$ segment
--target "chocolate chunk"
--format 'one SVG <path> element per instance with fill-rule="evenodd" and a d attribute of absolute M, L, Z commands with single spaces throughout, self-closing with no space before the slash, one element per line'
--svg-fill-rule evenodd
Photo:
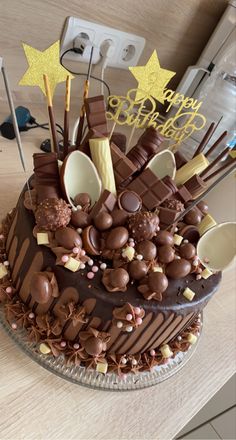
<path fill-rule="evenodd" d="M 113 210 L 115 206 L 116 202 L 116 198 L 110 191 L 106 190 L 104 190 L 101 195 L 99 199 L 95 204 L 92 209 L 89 215 L 89 217 L 90 221 L 101 212 L 105 211 L 106 212 L 111 213 Z"/>
<path fill-rule="evenodd" d="M 186 185 L 180 185 L 176 194 L 175 193 L 175 197 L 185 204 L 185 203 L 192 200 L 192 196 L 191 194 L 185 186 Z"/>
<path fill-rule="evenodd" d="M 137 170 L 136 166 L 132 163 L 126 155 L 122 153 L 120 149 L 113 143 L 110 144 L 112 161 L 116 185 L 118 187 L 124 182 L 132 176 Z"/>
<path fill-rule="evenodd" d="M 179 228 L 179 235 L 180 235 L 185 239 L 186 239 L 191 243 L 197 243 L 200 237 L 200 235 L 197 227 L 192 225 L 186 225 Z"/>
<path fill-rule="evenodd" d="M 113 227 L 120 226 L 124 226 L 128 217 L 128 216 L 127 212 L 122 209 L 123 210 L 116 208 L 111 212 L 111 215 L 113 219 Z"/>
<path fill-rule="evenodd" d="M 89 219 L 89 215 L 87 212 L 80 210 L 75 210 L 77 211 L 72 211 L 71 218 L 71 223 L 74 227 L 79 228 L 84 228 L 90 224 Z"/>
<path fill-rule="evenodd" d="M 166 176 L 162 178 L 162 180 L 170 189 L 173 195 L 174 194 L 178 191 L 178 189 L 174 181 L 170 176 L 166 175 Z"/>
<path fill-rule="evenodd" d="M 137 244 L 136 249 L 137 253 L 143 256 L 144 260 L 150 261 L 156 258 L 157 250 L 156 246 L 155 245 L 152 241 L 148 240 L 143 240 Z"/>
<path fill-rule="evenodd" d="M 181 257 L 188 260 L 194 258 L 195 254 L 196 254 L 196 250 L 194 246 L 190 243 L 182 243 L 179 249 L 179 253 Z"/>
<path fill-rule="evenodd" d="M 175 155 L 176 167 L 177 170 L 187 163 L 187 159 L 184 156 L 180 151 L 177 151 L 173 154 Z"/>
<path fill-rule="evenodd" d="M 139 212 L 130 216 L 127 222 L 128 223 L 128 227 L 131 237 L 132 237 L 138 242 L 145 240 L 151 240 L 156 234 L 158 230 L 159 232 L 159 218 L 156 213 L 146 212 Z"/>
<path fill-rule="evenodd" d="M 121 151 L 121 152 L 125 154 L 126 150 L 126 137 L 123 133 L 115 132 L 114 132 L 111 137 L 110 141 L 116 145 Z"/>
<path fill-rule="evenodd" d="M 145 277 L 146 273 L 147 275 L 148 268 L 145 262 L 144 261 L 134 260 L 129 264 L 129 265 L 128 269 L 130 277 L 135 280 L 139 280 Z"/>
<path fill-rule="evenodd" d="M 160 146 L 163 141 L 163 137 L 160 134 L 155 128 L 151 126 L 152 127 L 148 127 L 139 139 L 136 145 L 128 152 L 127 156 L 130 161 L 136 166 L 137 170 L 140 170 L 146 165 L 150 158 L 160 150 Z"/>
<path fill-rule="evenodd" d="M 33 156 L 34 165 L 35 181 L 35 186 L 37 198 L 37 203 L 39 203 L 46 199 L 51 198 L 60 199 L 60 180 L 58 166 L 57 157 L 56 153 L 35 153 Z"/>
<path fill-rule="evenodd" d="M 63 227 L 65 228 L 59 228 L 55 233 L 55 238 L 57 241 L 58 245 L 63 247 L 67 249 L 72 249 L 75 247 L 80 247 L 82 246 L 82 242 L 81 238 L 79 234 L 76 230 L 73 229 L 68 227 Z"/>
<path fill-rule="evenodd" d="M 174 279 L 179 279 L 183 278 L 189 274 L 191 270 L 191 266 L 190 262 L 182 258 L 180 259 L 178 259 L 174 260 L 166 266 L 166 268 L 165 272 L 167 276 L 168 277 Z"/>
<path fill-rule="evenodd" d="M 174 240 L 173 236 L 170 232 L 166 231 L 160 231 L 158 232 L 157 232 L 156 236 L 154 239 L 155 244 L 159 246 L 168 245 L 173 246 L 174 242 Z"/>
<path fill-rule="evenodd" d="M 157 250 L 158 258 L 160 262 L 165 264 L 169 263 L 174 260 L 175 254 L 175 250 L 169 245 L 164 245 L 157 248 Z"/>
<path fill-rule="evenodd" d="M 160 221 L 160 225 L 161 229 L 166 229 L 169 225 L 174 224 L 174 223 L 176 219 L 179 215 L 179 212 L 176 210 L 160 207 L 158 213 Z"/>
<path fill-rule="evenodd" d="M 127 229 L 121 226 L 113 229 L 109 232 L 106 238 L 106 248 L 110 250 L 116 250 L 121 248 L 125 245 L 128 240 L 129 235 Z"/>
<path fill-rule="evenodd" d="M 194 199 L 202 193 L 207 187 L 208 186 L 199 175 L 195 174 L 187 181 L 186 181 L 184 185 L 190 193 L 191 195 Z"/>
<path fill-rule="evenodd" d="M 94 217 L 94 223 L 96 227 L 99 231 L 104 231 L 108 229 L 112 226 L 113 222 L 113 220 L 112 216 L 108 213 L 104 211 L 103 211 L 98 214 L 98 215 Z"/>
<path fill-rule="evenodd" d="M 118 204 L 119 208 L 125 210 L 126 212 L 133 213 L 140 211 L 140 210 L 142 206 L 142 201 L 139 195 L 133 191 L 125 190 L 123 192 L 119 194 L 118 199 Z"/>
<path fill-rule="evenodd" d="M 100 254 L 101 244 L 101 240 L 99 232 L 91 225 L 90 225 L 83 230 L 82 234 L 83 246 L 87 253 L 93 255 L 98 255 Z"/>
<path fill-rule="evenodd" d="M 158 206 L 172 194 L 172 192 L 168 186 L 161 180 L 147 167 L 140 175 L 127 186 L 127 189 L 131 190 L 137 193 L 141 197 L 143 205 L 146 209 L 151 210 Z"/>
<path fill-rule="evenodd" d="M 89 129 L 95 129 L 101 133 L 105 138 L 108 134 L 107 122 L 106 115 L 106 106 L 103 94 L 95 97 L 86 98 L 84 101 L 86 116 Z"/>

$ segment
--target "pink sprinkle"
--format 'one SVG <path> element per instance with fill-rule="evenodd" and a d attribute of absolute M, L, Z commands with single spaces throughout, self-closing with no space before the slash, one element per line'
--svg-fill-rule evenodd
<path fill-rule="evenodd" d="M 136 315 L 140 315 L 141 311 L 140 307 L 136 307 L 134 308 L 134 312 Z"/>
<path fill-rule="evenodd" d="M 129 242 L 129 246 L 133 248 L 135 247 L 135 243 L 133 242 Z"/>
<path fill-rule="evenodd" d="M 150 352 L 151 357 L 152 356 L 155 356 L 156 353 L 154 349 L 153 348 Z"/>
<path fill-rule="evenodd" d="M 82 232 L 82 228 L 77 228 L 77 231 L 80 235 Z M 73 210 L 73 209 L 72 208 L 72 210 Z"/>
<path fill-rule="evenodd" d="M 137 325 L 141 325 L 142 323 L 142 318 L 139 317 L 136 319 L 136 323 Z"/>
<path fill-rule="evenodd" d="M 0 234 L 0 239 L 4 239 L 4 235 L 2 234 Z"/>
<path fill-rule="evenodd" d="M 199 273 L 196 277 L 196 280 L 200 280 L 202 278 L 200 274 Z"/>
<path fill-rule="evenodd" d="M 9 261 L 4 261 L 4 263 L 2 263 L 6 266 L 9 266 Z"/>
<path fill-rule="evenodd" d="M 73 348 L 77 350 L 78 349 L 80 348 L 80 345 L 77 343 L 76 342 L 73 346 Z"/>
<path fill-rule="evenodd" d="M 93 279 L 94 277 L 94 273 L 92 272 L 88 272 L 87 275 L 88 280 L 89 279 Z"/>
<path fill-rule="evenodd" d="M 66 263 L 69 259 L 68 255 L 64 255 L 61 257 L 61 261 L 64 263 Z"/>
<path fill-rule="evenodd" d="M 78 247 L 74 247 L 73 249 L 73 253 L 76 254 L 80 253 L 79 252 L 79 248 Z"/>
<path fill-rule="evenodd" d="M 60 345 L 62 348 L 66 347 L 67 343 L 66 345 L 66 341 L 61 341 Z"/>
<path fill-rule="evenodd" d="M 121 374 L 120 378 L 121 376 L 121 379 L 126 380 L 127 379 L 127 375 L 125 374 Z"/>
<path fill-rule="evenodd" d="M 13 330 L 16 330 L 17 328 L 17 324 L 16 323 L 12 323 L 11 326 Z"/>
<path fill-rule="evenodd" d="M 79 268 L 81 269 L 85 269 L 85 264 L 83 263 L 81 263 Z"/>
<path fill-rule="evenodd" d="M 126 320 L 129 321 L 131 321 L 133 317 L 132 318 L 132 314 L 127 314 L 126 316 Z"/>
<path fill-rule="evenodd" d="M 99 269 L 98 266 L 94 266 L 93 265 L 92 270 L 95 274 L 98 270 Z"/>
<path fill-rule="evenodd" d="M 29 318 L 32 319 L 35 317 L 35 314 L 32 312 L 29 313 Z"/>
<path fill-rule="evenodd" d="M 88 262 L 89 267 L 90 266 L 93 266 L 93 262 L 94 263 L 92 259 L 91 258 Z"/>
<path fill-rule="evenodd" d="M 102 263 L 100 266 L 101 271 L 102 270 L 105 270 L 107 267 L 106 263 Z"/>
<path fill-rule="evenodd" d="M 13 290 L 12 287 L 10 287 L 10 286 L 6 288 L 6 293 L 11 294 Z"/>
<path fill-rule="evenodd" d="M 80 253 L 81 256 L 85 256 L 86 253 L 85 250 L 82 249 Z"/>
<path fill-rule="evenodd" d="M 164 364 L 167 364 L 169 362 L 170 358 L 165 358 L 163 361 Z"/>

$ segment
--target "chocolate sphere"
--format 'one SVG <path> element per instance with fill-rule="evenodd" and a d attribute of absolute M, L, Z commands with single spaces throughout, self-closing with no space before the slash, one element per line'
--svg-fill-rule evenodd
<path fill-rule="evenodd" d="M 78 211 L 72 211 L 71 218 L 71 224 L 77 228 L 84 228 L 89 225 L 89 217 L 88 213 L 81 210 L 76 210 Z"/>
<path fill-rule="evenodd" d="M 164 245 L 168 245 L 172 246 L 174 243 L 173 235 L 170 232 L 162 230 L 158 232 L 157 232 L 156 236 L 154 240 L 155 244 L 160 246 Z"/>
<path fill-rule="evenodd" d="M 190 225 L 195 225 L 200 223 L 201 221 L 201 214 L 198 209 L 194 209 L 193 207 L 184 217 L 185 224 L 186 223 Z"/>
<path fill-rule="evenodd" d="M 127 271 L 125 269 L 121 268 L 117 268 L 117 269 L 112 270 L 110 274 L 110 284 L 114 287 L 125 288 L 129 281 L 129 275 Z"/>
<path fill-rule="evenodd" d="M 40 304 L 43 304 L 47 303 L 52 296 L 52 288 L 47 277 L 42 273 L 38 272 L 37 272 L 35 273 L 34 273 L 31 279 L 30 288 L 30 292 L 32 296 L 32 299 Z"/>
<path fill-rule="evenodd" d="M 81 247 L 82 245 L 82 241 L 80 236 L 77 231 L 71 228 L 67 227 L 63 228 L 59 228 L 55 233 L 55 237 L 59 245 L 67 249 L 73 249 L 74 246 Z"/>
<path fill-rule="evenodd" d="M 113 221 L 113 227 L 122 226 L 124 226 L 128 217 L 128 216 L 127 212 L 121 209 L 115 208 L 111 213 L 111 214 Z"/>
<path fill-rule="evenodd" d="M 91 199 L 88 193 L 78 193 L 74 198 L 74 205 L 76 206 L 80 205 L 81 206 L 90 205 L 91 201 Z"/>
<path fill-rule="evenodd" d="M 129 217 L 128 222 L 128 228 L 130 232 L 131 237 L 132 237 L 138 242 L 145 240 L 151 240 L 156 234 L 159 229 L 159 217 L 154 213 L 147 211 L 143 212 L 139 212 L 134 214 Z"/>
<path fill-rule="evenodd" d="M 165 263 L 165 264 L 169 263 L 174 260 L 175 252 L 175 250 L 169 245 L 164 245 L 157 248 L 157 250 L 158 258 L 161 263 Z"/>
<path fill-rule="evenodd" d="M 207 203 L 203 200 L 201 201 L 197 204 L 197 206 L 204 216 L 205 215 L 208 213 L 208 207 Z"/>
<path fill-rule="evenodd" d="M 59 228 L 64 227 L 70 222 L 71 214 L 71 210 L 63 199 L 48 198 L 42 201 L 38 206 L 35 212 L 35 219 L 37 224 L 40 229 L 45 230 L 55 231 Z"/>
<path fill-rule="evenodd" d="M 176 259 L 174 260 L 166 266 L 166 268 L 165 272 L 168 277 L 174 279 L 178 279 L 183 278 L 189 274 L 191 270 L 191 266 L 190 262 L 185 259 L 181 258 L 182 259 Z"/>
<path fill-rule="evenodd" d="M 96 227 L 99 231 L 104 231 L 108 229 L 112 226 L 113 222 L 112 216 L 108 213 L 104 211 L 101 211 L 94 219 L 94 223 Z"/>
<path fill-rule="evenodd" d="M 137 244 L 136 249 L 137 253 L 142 255 L 145 261 L 146 260 L 152 260 L 156 258 L 157 250 L 155 244 L 148 240 L 143 240 L 145 241 L 142 241 Z"/>
<path fill-rule="evenodd" d="M 196 250 L 194 246 L 190 243 L 185 243 L 181 245 L 179 249 L 179 253 L 181 257 L 187 259 L 187 260 L 191 259 L 195 256 L 196 252 Z"/>
<path fill-rule="evenodd" d="M 120 226 L 113 229 L 108 233 L 106 240 L 106 248 L 110 250 L 116 250 L 122 248 L 126 243 L 128 239 L 129 233 L 128 235 L 128 230 L 124 227 Z"/>
<path fill-rule="evenodd" d="M 147 273 L 148 269 L 147 266 L 144 261 L 133 260 L 129 265 L 128 269 L 130 277 L 135 280 L 139 280 L 143 278 Z"/>
<path fill-rule="evenodd" d="M 151 292 L 162 293 L 167 289 L 168 285 L 168 280 L 164 273 L 158 272 L 151 272 L 148 276 L 148 286 Z"/>
<path fill-rule="evenodd" d="M 101 339 L 94 337 L 96 336 L 91 336 L 85 341 L 84 346 L 85 349 L 88 354 L 92 356 L 98 356 L 103 350 L 103 344 L 101 340 Z"/>

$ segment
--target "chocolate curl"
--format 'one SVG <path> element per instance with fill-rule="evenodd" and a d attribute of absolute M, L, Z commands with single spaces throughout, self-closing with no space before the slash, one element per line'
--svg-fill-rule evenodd
<path fill-rule="evenodd" d="M 216 166 L 219 161 L 224 158 L 226 154 L 230 151 L 230 147 L 226 147 L 228 148 L 225 148 L 213 162 L 209 164 L 207 168 L 205 168 L 200 175 L 201 178 L 207 174 L 208 174 L 209 171 Z"/>
<path fill-rule="evenodd" d="M 212 122 L 204 136 L 198 147 L 193 156 L 193 158 L 199 154 L 203 151 L 210 138 L 215 130 L 215 124 L 216 123 Z"/>
<path fill-rule="evenodd" d="M 212 146 L 205 154 L 205 157 L 208 157 L 218 146 L 221 142 L 227 135 L 228 134 L 227 131 L 224 131 L 221 135 Z"/>
<path fill-rule="evenodd" d="M 160 134 L 155 128 L 151 126 L 152 127 L 148 127 L 139 139 L 136 145 L 128 152 L 127 156 L 130 160 L 137 168 L 137 170 L 141 170 L 147 163 L 152 156 L 158 152 L 159 152 L 162 141 L 163 143 L 163 138 Z"/>
<path fill-rule="evenodd" d="M 60 180 L 56 153 L 37 153 L 33 155 L 34 166 L 35 180 L 35 186 L 37 197 L 37 202 L 38 204 L 47 198 L 53 198 L 60 199 Z"/>
<path fill-rule="evenodd" d="M 210 180 L 219 174 L 225 169 L 229 167 L 232 163 L 236 162 L 236 158 L 232 158 L 227 162 L 214 172 L 205 178 L 205 182 L 209 181 Z"/>

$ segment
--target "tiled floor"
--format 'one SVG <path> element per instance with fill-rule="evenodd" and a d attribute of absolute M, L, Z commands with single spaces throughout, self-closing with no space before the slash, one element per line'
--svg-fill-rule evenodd
<path fill-rule="evenodd" d="M 201 440 L 222 439 L 226 440 L 227 439 L 236 440 L 236 375 L 234 375 L 227 383 L 205 406 L 177 436 L 178 439 L 196 439 Z"/>

